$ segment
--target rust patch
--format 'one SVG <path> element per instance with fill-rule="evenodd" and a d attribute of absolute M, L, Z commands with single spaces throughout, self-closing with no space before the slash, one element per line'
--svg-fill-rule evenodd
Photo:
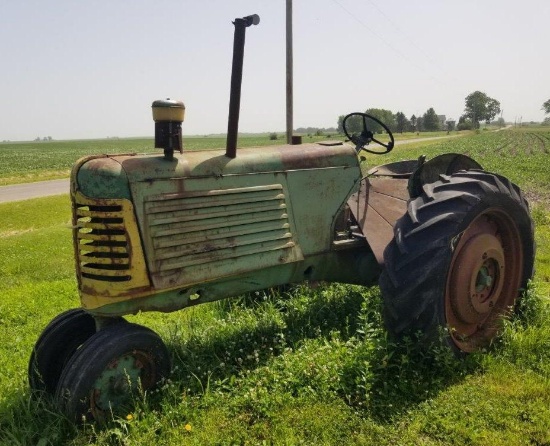
<path fill-rule="evenodd" d="M 383 253 L 386 247 L 393 238 L 393 228 L 397 220 L 406 213 L 408 194 L 407 189 L 408 179 L 382 179 L 373 178 L 362 180 L 359 192 L 353 195 L 348 202 L 350 209 L 358 223 L 372 250 L 379 264 L 384 265 Z"/>

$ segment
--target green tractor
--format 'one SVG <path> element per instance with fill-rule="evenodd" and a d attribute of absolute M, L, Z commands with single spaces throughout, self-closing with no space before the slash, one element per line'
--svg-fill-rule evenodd
<path fill-rule="evenodd" d="M 393 133 L 379 120 L 363 113 L 353 113 L 344 118 L 344 130 L 350 143 L 332 142 L 236 150 L 245 28 L 258 22 L 257 15 L 235 20 L 235 38 L 227 149 L 219 151 L 182 152 L 181 124 L 185 115 L 183 103 L 171 100 L 154 101 L 155 147 L 165 150 L 161 155 L 90 156 L 79 160 L 72 170 L 70 191 L 73 216 L 73 240 L 77 278 L 82 307 L 59 314 L 42 332 L 30 357 L 29 380 L 32 391 L 50 393 L 65 414 L 74 419 L 104 420 L 111 412 L 125 405 L 133 389 L 150 389 L 170 373 L 170 355 L 160 337 L 148 328 L 125 321 L 122 316 L 147 311 L 167 312 L 268 288 L 309 281 L 340 282 L 370 286 L 379 282 L 383 297 L 385 325 L 394 337 L 421 331 L 431 340 L 444 331 L 448 345 L 458 353 L 473 351 L 488 345 L 498 332 L 499 319 L 510 310 L 533 274 L 534 256 L 533 224 L 527 203 L 519 188 L 502 176 L 484 171 L 477 162 L 461 154 L 445 154 L 428 161 L 421 159 L 381 165 L 363 173 L 359 155 L 362 151 L 383 154 L 393 150 Z M 384 132 L 372 133 L 374 125 L 383 127 Z"/>

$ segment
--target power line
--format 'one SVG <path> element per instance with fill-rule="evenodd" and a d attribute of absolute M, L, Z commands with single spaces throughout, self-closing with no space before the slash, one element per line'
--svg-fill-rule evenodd
<path fill-rule="evenodd" d="M 423 73 L 426 74 L 429 79 L 437 83 L 441 86 L 445 86 L 430 73 L 428 72 L 421 66 L 416 63 L 404 53 L 390 43 L 379 34 L 366 25 L 367 24 L 360 19 L 348 9 L 337 0 L 331 0 L 336 4 L 347 14 L 355 21 L 373 35 L 385 45 L 398 55 L 403 59 Z M 376 8 L 384 15 L 387 19 L 387 16 L 381 12 L 379 8 Z M 373 3 L 369 1 L 371 4 Z"/>
<path fill-rule="evenodd" d="M 378 12 L 381 15 L 401 34 L 406 38 L 409 43 L 425 56 L 428 61 L 434 65 L 438 65 L 431 57 L 428 53 L 427 53 L 409 36 L 386 14 L 380 9 L 380 7 L 371 0 L 367 0 Z"/>

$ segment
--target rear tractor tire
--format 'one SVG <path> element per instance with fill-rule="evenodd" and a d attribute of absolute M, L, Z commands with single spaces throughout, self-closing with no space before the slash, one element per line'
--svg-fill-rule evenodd
<path fill-rule="evenodd" d="M 456 352 L 472 352 L 488 346 L 497 334 L 502 317 L 515 306 L 516 300 L 533 274 L 535 249 L 534 244 L 534 228 L 527 203 L 518 187 L 502 176 L 482 171 L 459 171 L 449 176 L 441 175 L 440 180 L 424 186 L 421 194 L 409 202 L 407 212 L 395 225 L 394 238 L 384 251 L 385 265 L 380 281 L 384 305 L 384 320 L 389 333 L 399 337 L 421 331 L 430 339 L 435 339 L 443 327 L 447 341 Z"/>

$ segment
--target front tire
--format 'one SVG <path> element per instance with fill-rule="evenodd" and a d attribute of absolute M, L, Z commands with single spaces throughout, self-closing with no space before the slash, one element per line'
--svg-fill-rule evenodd
<path fill-rule="evenodd" d="M 421 331 L 433 340 L 442 327 L 447 329 L 447 340 L 454 349 L 464 352 L 471 352 L 487 346 L 497 334 L 501 317 L 511 308 L 533 274 L 534 260 L 534 229 L 527 203 L 518 187 L 502 176 L 481 171 L 462 171 L 449 176 L 441 175 L 440 180 L 424 186 L 422 194 L 409 202 L 407 213 L 395 224 L 393 240 L 384 251 L 385 267 L 380 279 L 386 327 L 391 334 L 401 336 Z"/>
<path fill-rule="evenodd" d="M 34 347 L 29 361 L 28 372 L 29 385 L 32 391 L 37 393 L 44 392 L 53 395 L 55 391 L 64 366 L 79 347 L 96 332 L 95 322 L 92 316 L 79 307 L 63 312 L 53 319 L 43 331 L 39 337 Z"/>
<path fill-rule="evenodd" d="M 83 419 L 104 422 L 111 414 L 122 415 L 132 410 L 133 398 L 137 392 L 152 389 L 164 377 L 168 376 L 170 369 L 170 357 L 165 345 L 157 334 L 145 327 L 129 323 L 116 323 L 100 330 L 84 343 L 67 364 L 61 376 L 55 397 L 61 410 L 72 420 L 79 421 Z"/>

